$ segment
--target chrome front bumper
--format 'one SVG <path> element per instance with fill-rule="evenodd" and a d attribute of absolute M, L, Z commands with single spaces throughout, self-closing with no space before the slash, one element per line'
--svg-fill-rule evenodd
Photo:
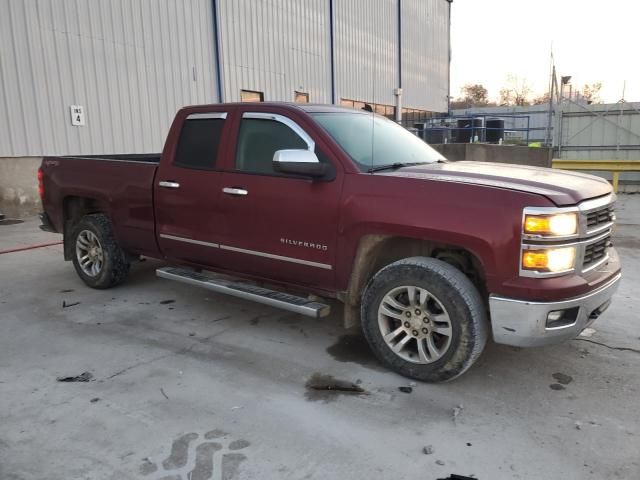
<path fill-rule="evenodd" d="M 608 303 L 617 289 L 621 278 L 620 272 L 606 284 L 589 294 L 579 297 L 556 302 L 533 302 L 491 295 L 489 301 L 493 336 L 496 343 L 525 347 L 539 346 L 559 343 L 574 338 L 585 328 L 595 321 L 598 315 L 608 307 Z M 569 324 L 551 328 L 547 327 L 548 314 L 553 311 L 569 309 L 579 307 L 575 321 Z"/>

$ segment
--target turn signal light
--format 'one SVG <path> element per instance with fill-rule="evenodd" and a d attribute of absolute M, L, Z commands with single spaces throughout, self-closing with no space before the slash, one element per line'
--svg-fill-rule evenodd
<path fill-rule="evenodd" d="M 575 256 L 576 252 L 575 247 L 563 247 L 563 248 L 531 250 L 524 250 L 522 254 L 522 268 L 528 270 L 534 270 L 546 272 L 560 272 L 573 269 L 575 264 Z"/>
<path fill-rule="evenodd" d="M 548 236 L 566 236 L 576 234 L 577 230 L 578 222 L 576 213 L 563 213 L 552 215 L 525 215 L 524 224 L 524 233 L 529 234 Z"/>

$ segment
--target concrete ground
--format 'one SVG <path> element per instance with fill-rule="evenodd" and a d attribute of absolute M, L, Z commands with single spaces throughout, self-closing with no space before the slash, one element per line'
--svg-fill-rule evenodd
<path fill-rule="evenodd" d="M 611 309 L 594 324 L 595 333 L 561 345 L 536 349 L 519 349 L 490 344 L 478 364 L 462 378 L 444 385 L 417 384 L 409 394 L 397 390 L 410 381 L 379 367 L 358 335 L 342 330 L 338 313 L 321 322 L 154 277 L 157 261 L 135 264 L 127 284 L 105 292 L 85 288 L 57 245 L 0 255 L 0 480 L 151 479 L 440 479 L 455 474 L 484 479 L 640 479 L 640 324 L 638 320 L 640 275 L 640 196 L 620 196 L 616 239 L 626 275 Z M 0 225 L 0 252 L 18 246 L 58 241 L 59 237 L 38 231 L 35 218 L 19 225 Z M 313 374 L 324 374 L 360 384 L 366 394 L 319 394 L 304 387 Z M 93 375 L 89 382 L 57 382 L 56 378 L 86 373 Z"/>

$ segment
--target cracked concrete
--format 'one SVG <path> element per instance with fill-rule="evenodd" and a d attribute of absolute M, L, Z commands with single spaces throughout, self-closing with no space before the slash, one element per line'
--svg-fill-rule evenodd
<path fill-rule="evenodd" d="M 618 211 L 620 222 L 614 243 L 619 246 L 625 276 L 611 308 L 594 325 L 594 336 L 540 349 L 517 349 L 491 344 L 473 369 L 455 382 L 442 385 L 417 384 L 410 395 L 397 390 L 410 382 L 381 368 L 351 332 L 344 331 L 337 313 L 324 320 L 310 319 L 156 278 L 153 271 L 160 263 L 151 260 L 134 266 L 129 283 L 108 291 L 89 290 L 78 279 L 70 263 L 63 262 L 60 245 L 0 255 L 0 480 L 156 479 L 176 440 L 191 433 L 199 434 L 181 471 L 208 475 L 209 469 L 228 468 L 228 479 L 294 479 L 447 478 L 451 473 L 488 479 L 640 479 L 640 412 L 636 406 L 640 388 L 640 325 L 638 321 L 640 269 L 640 196 L 620 196 Z M 356 383 L 369 394 L 339 396 L 325 402 L 306 398 L 305 383 L 317 373 Z M 38 231 L 35 219 L 24 224 L 0 227 L 0 250 L 54 241 L 59 237 Z M 96 380 L 84 383 L 58 383 L 56 377 L 81 374 L 89 370 Z M 211 447 L 202 447 L 206 434 L 227 446 L 225 460 Z M 562 389 L 551 389 L 557 378 L 572 378 Z M 462 405 L 465 409 L 452 422 L 452 411 Z M 438 456 L 423 454 L 424 445 L 431 446 Z M 243 444 L 242 458 L 229 450 Z M 63 310 L 62 302 L 81 304 Z"/>

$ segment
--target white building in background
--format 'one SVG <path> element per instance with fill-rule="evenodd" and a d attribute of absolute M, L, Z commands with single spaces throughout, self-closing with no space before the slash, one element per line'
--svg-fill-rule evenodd
<path fill-rule="evenodd" d="M 0 157 L 36 157 L 44 155 L 159 152 L 174 114 L 183 105 L 241 101 L 291 101 L 344 104 L 361 107 L 366 103 L 387 116 L 407 119 L 447 111 L 449 80 L 449 52 L 450 0 L 6 0 L 0 0 Z"/>

